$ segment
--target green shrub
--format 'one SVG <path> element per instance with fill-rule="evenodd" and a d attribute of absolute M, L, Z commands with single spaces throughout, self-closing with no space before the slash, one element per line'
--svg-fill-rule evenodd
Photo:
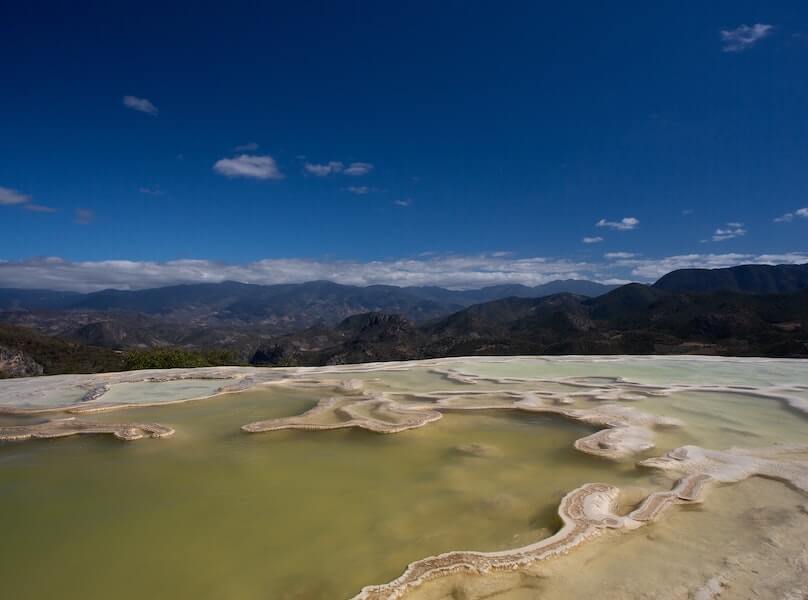
<path fill-rule="evenodd" d="M 138 350 L 127 352 L 124 358 L 124 370 L 184 368 L 219 366 L 240 364 L 238 359 L 232 352 L 225 350 L 187 350 L 175 348 L 155 348 L 157 349 Z"/>

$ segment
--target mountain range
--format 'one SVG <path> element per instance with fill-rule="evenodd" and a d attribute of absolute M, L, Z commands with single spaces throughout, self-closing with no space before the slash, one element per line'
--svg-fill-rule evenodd
<path fill-rule="evenodd" d="M 510 285 L 458 291 L 435 287 L 347 286 L 325 281 L 265 286 L 232 282 L 172 286 L 136 291 L 105 290 L 87 294 L 42 290 L 0 289 L 0 369 L 0 375 L 30 375 L 121 368 L 121 350 L 162 347 L 230 350 L 239 362 L 260 365 L 311 365 L 483 354 L 709 354 L 808 357 L 808 264 L 804 265 L 749 265 L 724 269 L 689 269 L 671 272 L 652 285 L 630 284 L 618 287 L 577 280 L 555 282 L 537 287 Z"/>
<path fill-rule="evenodd" d="M 618 287 L 585 280 L 558 280 L 533 287 L 517 284 L 499 285 L 467 290 L 453 290 L 434 286 L 418 287 L 401 287 L 385 285 L 359 286 L 343 285 L 327 281 L 314 281 L 296 284 L 259 285 L 234 282 L 187 284 L 137 290 L 108 289 L 85 294 L 74 292 L 9 288 L 0 288 L 0 310 L 77 310 L 128 311 L 162 315 L 201 311 L 221 317 L 248 320 L 287 316 L 292 308 L 298 310 L 324 306 L 328 303 L 339 303 L 343 309 L 359 309 L 373 306 L 378 309 L 399 310 L 411 318 L 427 315 L 434 316 L 431 311 L 442 311 L 507 297 L 537 297 L 566 292 L 595 297 Z"/>
<path fill-rule="evenodd" d="M 582 280 L 567 280 L 531 287 L 520 285 L 501 285 L 472 290 L 451 290 L 438 287 L 350 286 L 320 280 L 299 284 L 259 285 L 230 282 L 180 285 L 133 291 L 106 290 L 85 294 L 44 290 L 0 289 L 0 321 L 32 328 L 46 334 L 59 336 L 86 344 L 116 348 L 166 346 L 226 346 L 240 351 L 262 336 L 293 332 L 315 325 L 335 325 L 351 315 L 372 312 L 399 314 L 417 323 L 445 316 L 474 304 L 507 297 L 539 297 L 561 292 L 570 292 L 590 296 L 606 293 L 617 287 Z"/>
<path fill-rule="evenodd" d="M 352 316 L 334 328 L 317 327 L 280 337 L 260 346 L 250 360 L 252 364 L 300 366 L 474 355 L 567 354 L 687 354 L 753 356 L 808 357 L 808 289 L 789 294 L 755 295 L 721 291 L 717 292 L 678 293 L 640 284 L 630 284 L 596 298 L 562 294 L 539 298 L 508 298 L 472 306 L 444 318 L 417 325 L 400 316 L 375 313 Z"/>
<path fill-rule="evenodd" d="M 673 271 L 659 279 L 654 285 L 657 288 L 673 292 L 694 292 L 731 291 L 755 294 L 779 294 L 795 292 L 808 288 L 808 265 L 783 264 L 785 265 L 743 265 L 734 267 L 717 269 L 684 269 Z"/>

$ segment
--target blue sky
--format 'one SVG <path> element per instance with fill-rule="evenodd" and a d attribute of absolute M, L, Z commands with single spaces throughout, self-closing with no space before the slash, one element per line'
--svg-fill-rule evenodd
<path fill-rule="evenodd" d="M 808 6 L 803 2 L 735 2 L 634 2 L 610 3 L 462 2 L 228 3 L 189 8 L 160 3 L 8 3 L 0 11 L 0 65 L 3 75 L 0 129 L 0 286 L 94 289 L 229 278 L 266 283 L 324 278 L 353 283 L 433 283 L 462 287 L 516 281 L 533 284 L 567 275 L 605 280 L 650 280 L 671 267 L 808 261 L 808 163 Z"/>

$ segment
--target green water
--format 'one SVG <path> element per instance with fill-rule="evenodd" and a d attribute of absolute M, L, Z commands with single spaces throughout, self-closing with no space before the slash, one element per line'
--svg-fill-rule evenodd
<path fill-rule="evenodd" d="M 425 428 L 388 436 L 359 431 L 240 433 L 239 426 L 250 421 L 300 413 L 318 400 L 315 392 L 288 390 L 234 394 L 187 404 L 104 413 L 93 418 L 109 421 L 157 421 L 178 429 L 172 438 L 125 443 L 106 437 L 81 437 L 0 445 L 0 514 L 4 515 L 0 576 L 4 597 L 19 599 L 54 597 L 69 599 L 161 597 L 211 599 L 230 598 L 329 599 L 350 597 L 364 585 L 383 582 L 397 576 L 409 561 L 457 548 L 492 550 L 525 544 L 545 536 L 557 526 L 555 510 L 563 493 L 592 479 L 638 485 L 635 469 L 575 453 L 571 442 L 592 430 L 562 419 L 504 413 L 449 415 Z M 454 447 L 472 442 L 492 447 L 492 457 L 463 456 Z"/>
<path fill-rule="evenodd" d="M 647 384 L 674 384 L 757 386 L 780 385 L 792 383 L 804 385 L 808 384 L 808 366 L 803 360 L 728 359 L 654 356 L 650 357 L 567 357 L 506 359 L 486 361 L 465 360 L 454 362 L 450 366 L 460 372 L 489 377 L 563 378 L 568 377 L 619 377 L 630 381 Z"/>
<path fill-rule="evenodd" d="M 741 393 L 684 391 L 675 393 L 663 398 L 645 398 L 629 403 L 642 412 L 676 418 L 685 424 L 684 428 L 673 430 L 661 430 L 656 432 L 657 455 L 661 451 L 689 444 L 715 449 L 727 449 L 733 447 L 753 448 L 773 445 L 777 443 L 804 444 L 808 442 L 808 415 L 789 408 L 779 400 Z"/>
<path fill-rule="evenodd" d="M 174 437 L 122 443 L 107 435 L 0 444 L 0 583 L 3 599 L 122 599 L 157 598 L 327 600 L 351 597 L 366 585 L 386 582 L 398 576 L 409 562 L 453 549 L 498 550 L 526 545 L 551 534 L 559 525 L 555 510 L 563 494 L 586 482 L 609 482 L 622 488 L 621 510 L 627 510 L 649 492 L 672 485 L 663 473 L 635 467 L 635 461 L 687 443 L 713 448 L 766 446 L 776 442 L 804 442 L 808 437 L 808 417 L 779 401 L 736 392 L 683 390 L 664 397 L 647 396 L 629 385 L 621 403 L 642 412 L 678 418 L 685 426 L 655 431 L 656 449 L 618 463 L 576 452 L 572 442 L 594 431 L 580 423 L 550 415 L 520 413 L 511 410 L 447 412 L 441 420 L 415 430 L 385 436 L 360 430 L 247 434 L 239 429 L 243 424 L 303 413 L 324 397 L 345 393 L 347 401 L 357 401 L 356 393 L 336 385 L 339 380 L 362 379 L 366 392 L 391 391 L 404 406 L 423 404 L 419 391 L 463 392 L 443 398 L 449 408 L 512 403 L 504 390 L 555 392 L 583 410 L 610 404 L 579 393 L 588 388 L 537 381 L 544 377 L 619 377 L 654 384 L 693 382 L 738 385 L 788 385 L 794 397 L 808 395 L 808 367 L 799 361 L 721 362 L 686 359 L 654 360 L 622 358 L 588 362 L 578 359 L 519 359 L 511 362 L 451 361 L 446 366 L 487 376 L 524 376 L 535 381 L 459 383 L 418 364 L 407 370 L 324 374 L 335 385 L 318 387 L 315 369 L 300 381 L 185 403 L 113 411 L 81 417 L 104 422 L 156 422 L 176 428 Z M 192 379 L 179 382 L 117 384 L 103 399 L 107 402 L 162 402 L 211 392 L 219 383 Z M 4 384 L 5 397 L 18 404 L 37 398 L 60 403 L 59 393 L 76 394 L 58 378 Z M 0 426 L 44 420 L 0 416 Z M 461 450 L 472 443 L 483 449 L 482 457 Z M 390 415 L 370 401 L 366 410 Z M 336 413 L 322 417 L 330 423 L 342 418 Z"/>
<path fill-rule="evenodd" d="M 152 383 L 125 383 L 114 386 L 103 395 L 103 404 L 144 404 L 156 402 L 164 402 L 209 396 L 213 394 L 225 383 L 220 380 L 180 380 L 161 382 L 156 385 Z"/>

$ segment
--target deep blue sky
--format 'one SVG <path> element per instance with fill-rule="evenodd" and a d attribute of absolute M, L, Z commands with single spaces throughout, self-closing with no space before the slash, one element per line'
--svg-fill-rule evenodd
<path fill-rule="evenodd" d="M 275 258 L 369 261 L 431 256 L 479 256 L 507 250 L 515 258 L 542 257 L 600 264 L 606 252 L 640 253 L 646 259 L 695 254 L 783 255 L 808 251 L 808 217 L 775 224 L 772 219 L 808 206 L 808 10 L 806 2 L 678 2 L 233 2 L 171 7 L 171 3 L 5 3 L 0 11 L 0 187 L 30 198 L 0 207 L 0 259 L 16 264 L 47 255 L 71 261 L 201 259 L 232 264 Z M 215 162 L 243 154 L 273 158 L 284 177 L 280 180 L 225 177 L 213 170 Z M 372 163 L 367 175 L 311 175 L 304 164 Z M 768 25 L 758 38 L 727 52 L 741 26 Z M 126 94 L 150 101 L 159 112 L 153 115 L 123 106 Z M 594 226 L 598 220 L 617 221 L 630 216 L 640 224 L 626 231 Z M 643 277 L 602 267 L 600 276 Z M 717 229 L 734 232 L 728 240 L 712 241 Z M 349 186 L 370 188 L 366 195 L 346 191 Z M 603 242 L 585 244 L 583 237 L 603 237 Z M 257 150 L 233 150 L 253 142 Z"/>

